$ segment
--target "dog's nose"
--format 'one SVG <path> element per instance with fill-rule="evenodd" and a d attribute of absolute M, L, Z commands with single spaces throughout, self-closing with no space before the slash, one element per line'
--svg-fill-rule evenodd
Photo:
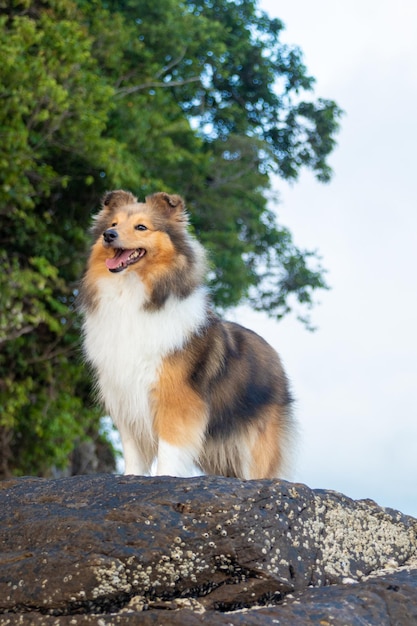
<path fill-rule="evenodd" d="M 117 240 L 118 235 L 117 231 L 113 229 L 107 229 L 103 234 L 104 241 L 109 244 L 113 242 L 116 238 Z"/>

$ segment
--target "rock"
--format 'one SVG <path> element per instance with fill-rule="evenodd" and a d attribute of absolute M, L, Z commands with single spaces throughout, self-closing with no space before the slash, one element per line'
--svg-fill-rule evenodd
<path fill-rule="evenodd" d="M 311 624 L 352 625 L 417 624 L 417 521 L 398 512 L 381 508 L 371 501 L 354 501 L 336 492 L 312 490 L 303 485 L 268 480 L 246 481 L 217 477 L 200 477 L 192 479 L 125 477 L 109 475 L 90 475 L 52 480 L 25 478 L 0 482 L 0 626 L 8 624 L 64 625 L 205 624 L 278 624 L 282 626 Z"/>

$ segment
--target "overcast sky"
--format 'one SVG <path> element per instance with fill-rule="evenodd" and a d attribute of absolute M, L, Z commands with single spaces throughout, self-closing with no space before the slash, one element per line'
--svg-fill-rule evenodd
<path fill-rule="evenodd" d="M 330 160 L 335 175 L 330 185 L 321 185 L 308 172 L 292 187 L 277 179 L 275 188 L 280 192 L 279 221 L 290 228 L 298 247 L 319 250 L 332 290 L 319 295 L 320 304 L 312 310 L 312 321 L 319 329 L 312 334 L 293 318 L 278 323 L 248 311 L 237 311 L 232 317 L 259 332 L 280 352 L 292 381 L 301 436 L 293 479 L 313 487 L 338 490 L 353 498 L 369 498 L 417 517 L 417 219 L 416 204 L 417 168 L 417 4 L 414 0 L 286 0 L 262 0 L 260 6 L 286 23 L 284 41 L 301 46 L 309 73 L 317 79 L 315 95 L 333 99 L 345 110 L 337 148 Z"/>

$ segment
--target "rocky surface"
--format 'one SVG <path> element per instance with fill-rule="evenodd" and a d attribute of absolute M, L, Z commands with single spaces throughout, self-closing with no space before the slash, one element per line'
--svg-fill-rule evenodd
<path fill-rule="evenodd" d="M 27 478 L 0 482 L 0 624 L 68 625 L 203 624 L 247 625 L 276 624 L 283 626 L 307 624 L 351 626 L 417 625 L 417 521 L 398 512 L 381 508 L 371 501 L 354 501 L 335 492 L 312 490 L 305 486 L 281 481 L 245 481 L 214 477 L 189 479 L 128 477 L 101 475 L 50 480 Z"/>

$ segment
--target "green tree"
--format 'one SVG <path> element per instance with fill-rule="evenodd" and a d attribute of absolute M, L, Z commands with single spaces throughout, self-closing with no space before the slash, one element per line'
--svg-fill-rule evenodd
<path fill-rule="evenodd" d="M 132 163 L 132 175 L 124 184 L 145 194 L 160 188 L 183 194 L 191 211 L 197 234 L 210 249 L 213 268 L 210 285 L 216 303 L 223 307 L 234 306 L 243 299 L 279 318 L 289 312 L 294 301 L 303 306 L 306 323 L 315 288 L 326 288 L 322 269 L 315 253 L 296 248 L 289 232 L 278 225 L 267 201 L 271 173 L 295 181 L 302 167 L 311 167 L 320 181 L 327 182 L 332 174 L 326 159 L 334 146 L 340 111 L 334 101 L 311 98 L 315 80 L 308 75 L 300 49 L 280 43 L 283 23 L 258 11 L 254 0 L 216 0 L 178 4 L 177 0 L 165 0 L 155 3 L 150 0 L 114 0 L 107 3 L 105 13 L 98 14 L 95 4 L 81 2 L 82 9 L 89 13 L 101 70 L 116 87 L 118 104 L 112 112 L 112 135 L 129 146 L 124 163 Z M 115 63 L 113 54 L 108 52 L 115 44 L 112 26 L 116 15 L 128 22 L 130 35 L 125 39 L 117 38 L 117 50 L 127 64 Z M 119 23 L 117 32 L 124 32 Z"/>
<path fill-rule="evenodd" d="M 91 41 L 74 5 L 66 2 L 43 3 L 15 2 L 0 18 L 0 82 L 1 88 L 0 129 L 0 212 L 2 224 L 2 240 L 0 284 L 0 412 L 1 472 L 46 473 L 53 463 L 59 466 L 66 464 L 75 439 L 89 428 L 89 421 L 98 422 L 98 416 L 84 402 L 86 397 L 85 378 L 75 356 L 78 332 L 73 303 L 77 276 L 82 270 L 86 219 L 78 219 L 85 209 L 65 200 L 68 184 L 82 175 L 84 187 L 89 184 L 89 170 L 117 157 L 117 143 L 103 136 L 114 89 L 97 74 L 97 64 L 91 54 Z"/>
<path fill-rule="evenodd" d="M 315 253 L 297 249 L 288 230 L 278 224 L 275 212 L 268 204 L 271 174 L 294 180 L 303 166 L 312 169 L 320 181 L 328 181 L 331 174 L 327 159 L 334 145 L 340 111 L 333 101 L 313 98 L 314 79 L 308 75 L 299 49 L 281 44 L 282 23 L 258 11 L 255 0 L 159 0 L 108 0 L 105 4 L 94 0 L 9 0 L 0 5 L 0 211 L 2 230 L 0 289 L 0 475 L 26 473 L 47 474 L 52 467 L 66 467 L 74 442 L 86 436 L 100 440 L 99 413 L 89 398 L 90 382 L 81 361 L 79 341 L 80 330 L 74 302 L 86 255 L 90 217 L 105 189 L 125 187 L 142 196 L 161 189 L 185 195 L 192 218 L 192 227 L 210 251 L 212 265 L 209 277 L 216 305 L 224 309 L 245 300 L 279 318 L 289 312 L 293 299 L 309 310 L 316 289 L 327 287 Z"/>

